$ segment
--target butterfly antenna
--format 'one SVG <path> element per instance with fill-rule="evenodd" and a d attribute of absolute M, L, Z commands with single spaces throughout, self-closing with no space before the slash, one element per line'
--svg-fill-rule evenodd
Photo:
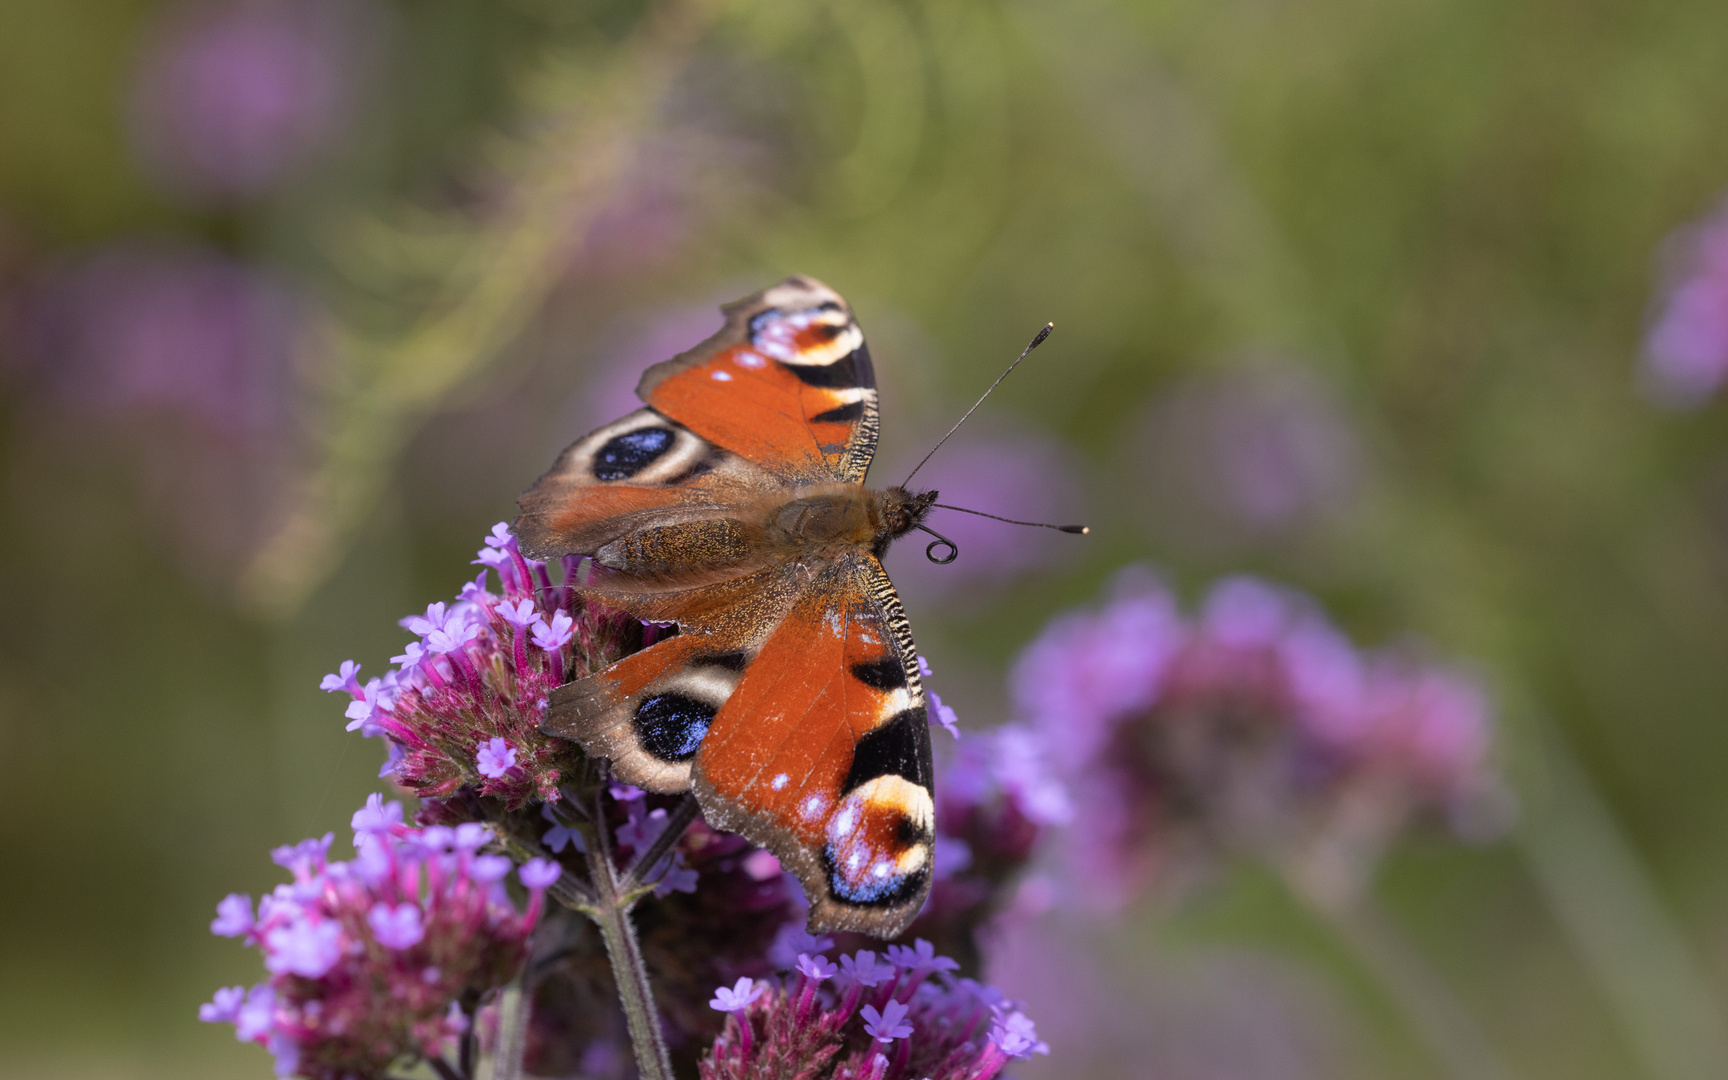
<path fill-rule="evenodd" d="M 1050 335 L 1054 327 L 1054 323 L 1047 323 L 1037 334 L 1017 358 L 990 386 L 918 464 L 900 485 L 903 489 L 924 465 L 993 391 L 1022 361 Z"/>
<path fill-rule="evenodd" d="M 1017 520 L 983 512 L 940 503 L 932 503 L 933 507 L 957 511 L 1018 525 L 1048 528 L 1070 534 L 1089 535 L 1089 527 L 1082 525 L 1065 525 Z"/>

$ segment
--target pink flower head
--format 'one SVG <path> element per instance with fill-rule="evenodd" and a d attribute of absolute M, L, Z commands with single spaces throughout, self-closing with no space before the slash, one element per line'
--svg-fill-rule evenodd
<path fill-rule="evenodd" d="M 177 196 L 197 202 L 225 203 L 256 198 L 272 191 L 324 154 L 346 129 L 377 30 L 366 7 L 323 0 L 253 0 L 247 3 L 171 4 L 147 38 L 133 91 L 131 123 L 134 151 L 152 179 Z"/>

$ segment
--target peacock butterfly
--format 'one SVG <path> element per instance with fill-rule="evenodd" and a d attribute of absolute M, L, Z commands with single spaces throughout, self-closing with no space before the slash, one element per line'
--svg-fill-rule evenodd
<path fill-rule="evenodd" d="M 636 390 L 646 406 L 575 441 L 522 497 L 514 530 L 523 552 L 538 558 L 587 555 L 584 590 L 591 598 L 648 621 L 676 623 L 679 632 L 553 693 L 544 730 L 611 760 L 616 777 L 656 793 L 693 791 L 708 822 L 765 846 L 800 880 L 811 903 L 811 931 L 851 930 L 886 938 L 902 933 L 920 911 L 931 886 L 934 826 L 930 732 L 913 641 L 901 603 L 880 561 L 890 543 L 923 523 L 937 493 L 862 486 L 878 440 L 878 401 L 870 355 L 846 301 L 811 277 L 793 277 L 724 308 L 724 328 L 695 348 L 647 369 Z"/>

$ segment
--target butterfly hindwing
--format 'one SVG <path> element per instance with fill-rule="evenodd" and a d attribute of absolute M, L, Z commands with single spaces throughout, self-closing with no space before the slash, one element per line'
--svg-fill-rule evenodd
<path fill-rule="evenodd" d="M 577 741 L 597 755 L 609 758 L 616 778 L 659 794 L 689 791 L 691 765 L 714 718 L 736 686 L 750 654 L 743 650 L 719 651 L 709 634 L 679 634 L 624 658 L 592 676 L 554 689 L 543 731 Z"/>
<path fill-rule="evenodd" d="M 809 587 L 755 656 L 710 725 L 694 763 L 692 782 L 710 824 L 742 834 L 769 849 L 800 879 L 811 902 L 811 930 L 852 930 L 888 937 L 900 933 L 921 909 L 931 884 L 934 826 L 929 728 L 912 646 L 898 599 L 877 559 L 867 554 L 833 566 Z"/>
<path fill-rule="evenodd" d="M 873 368 L 862 334 L 845 301 L 831 289 L 808 277 L 795 277 L 725 307 L 725 327 L 698 347 L 646 370 L 637 394 L 657 411 L 720 446 L 764 468 L 803 482 L 862 482 L 875 448 L 879 421 Z"/>

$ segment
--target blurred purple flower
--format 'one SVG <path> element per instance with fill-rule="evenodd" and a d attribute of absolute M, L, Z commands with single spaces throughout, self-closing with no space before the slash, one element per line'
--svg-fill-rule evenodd
<path fill-rule="evenodd" d="M 1645 340 L 1641 377 L 1648 395 L 1661 406 L 1679 409 L 1697 406 L 1717 392 L 1728 377 L 1728 200 L 1706 217 L 1677 230 L 1662 245 L 1666 279 L 1656 306 L 1657 313 Z"/>
<path fill-rule="evenodd" d="M 1061 732 L 1047 747 L 1059 765 L 1068 769 L 1093 758 L 1108 740 L 1114 718 L 1149 706 L 1160 695 L 1165 669 L 1188 636 L 1173 598 L 1154 577 L 1142 570 L 1131 569 L 1118 576 L 1114 601 L 1097 613 L 1072 613 L 1058 618 L 1022 655 L 1012 671 L 1011 688 L 1023 714 L 1037 717 L 1050 733 Z"/>
<path fill-rule="evenodd" d="M 50 271 L 27 289 L 23 315 L 26 346 L 42 377 L 69 405 L 94 414 L 164 410 L 192 418 L 220 433 L 243 435 L 282 424 L 291 362 L 309 313 L 303 303 L 274 276 L 207 249 L 173 241 L 139 241 L 115 246 Z"/>
<path fill-rule="evenodd" d="M 169 192 L 198 202 L 226 202 L 264 195 L 334 145 L 352 116 L 362 73 L 376 50 L 379 14 L 363 0 L 248 0 L 244 2 L 193 1 L 170 6 L 146 38 L 133 89 L 131 120 L 133 150 L 147 172 Z"/>
<path fill-rule="evenodd" d="M 1076 805 L 1067 853 L 1087 883 L 1081 894 L 1107 907 L 1122 903 L 1153 879 L 1179 877 L 1187 863 L 1205 863 L 1221 849 L 1238 849 L 1279 861 L 1313 858 L 1324 848 L 1357 852 L 1347 870 L 1365 876 L 1374 855 L 1414 817 L 1445 816 L 1470 840 L 1488 831 L 1466 826 L 1474 809 L 1501 790 L 1490 769 L 1491 714 L 1485 696 L 1472 679 L 1398 653 L 1358 651 L 1326 618 L 1316 602 L 1300 593 L 1246 577 L 1224 578 L 1204 598 L 1198 618 L 1182 621 L 1171 598 L 1148 576 L 1099 612 L 1062 615 L 1025 651 L 1014 672 L 1018 708 L 1061 754 L 1054 759 Z M 1107 650 L 1120 659 L 1100 664 Z"/>
<path fill-rule="evenodd" d="M 1238 547 L 1288 539 L 1339 513 L 1352 499 L 1359 484 L 1360 452 L 1352 426 L 1326 386 L 1310 373 L 1291 364 L 1260 363 L 1196 377 L 1165 393 L 1154 405 L 1136 433 L 1130 457 L 1150 496 L 1142 503 L 1147 527 L 1193 545 Z"/>

